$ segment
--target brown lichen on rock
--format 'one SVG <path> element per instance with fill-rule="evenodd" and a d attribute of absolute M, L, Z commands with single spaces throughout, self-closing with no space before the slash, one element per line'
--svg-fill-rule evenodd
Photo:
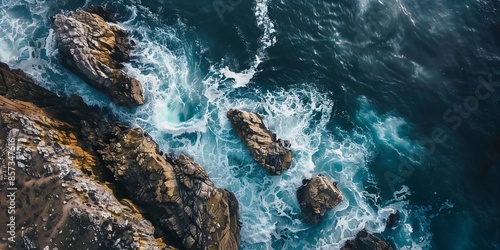
<path fill-rule="evenodd" d="M 81 10 L 70 12 L 67 16 L 60 14 L 55 15 L 53 19 L 53 27 L 57 46 L 63 63 L 92 86 L 106 93 L 115 104 L 126 106 L 137 106 L 143 104 L 144 100 L 140 83 L 138 80 L 129 76 L 121 70 L 121 63 L 129 60 L 129 53 L 132 46 L 131 41 L 127 38 L 128 34 L 125 31 L 114 25 L 110 25 L 99 15 Z"/>
<path fill-rule="evenodd" d="M 297 191 L 297 196 L 303 218 L 309 224 L 316 224 L 322 221 L 326 212 L 336 206 L 343 200 L 343 196 L 334 184 L 324 175 L 320 175 L 314 178 L 303 180 L 303 184 Z"/>
<path fill-rule="evenodd" d="M 255 161 L 265 169 L 272 175 L 281 175 L 283 171 L 289 169 L 292 161 L 292 153 L 290 149 L 290 142 L 286 140 L 277 139 L 275 134 L 270 131 L 265 125 L 262 119 L 258 114 L 235 109 L 231 109 L 226 113 L 236 134 L 244 143 Z"/>

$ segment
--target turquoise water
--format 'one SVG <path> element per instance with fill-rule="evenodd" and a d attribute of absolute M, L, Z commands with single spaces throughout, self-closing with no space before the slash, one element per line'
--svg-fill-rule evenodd
<path fill-rule="evenodd" d="M 187 154 L 203 165 L 216 185 L 231 190 L 240 202 L 241 219 L 243 223 L 241 249 L 337 249 L 363 228 L 380 234 L 398 249 L 500 249 L 499 188 L 496 182 L 499 176 L 499 92 L 496 86 L 487 98 L 474 99 L 476 89 L 487 81 L 492 85 L 499 81 L 500 5 L 497 1 L 442 1 L 364 0 L 331 2 L 259 0 L 249 1 L 145 1 L 16 1 L 0 0 L 0 61 L 24 70 L 40 84 L 61 95 L 78 94 L 88 103 L 111 108 L 119 118 L 150 133 L 165 152 Z M 118 13 L 119 26 L 129 30 L 137 46 L 124 70 L 142 82 L 147 103 L 139 108 L 127 109 L 114 106 L 106 96 L 89 87 L 60 64 L 50 25 L 50 15 L 93 5 L 104 5 Z M 291 141 L 294 159 L 291 169 L 280 176 L 271 177 L 253 161 L 233 132 L 225 114 L 230 107 L 258 112 L 278 137 Z M 326 215 L 324 222 L 312 227 L 302 223 L 295 192 L 303 180 L 322 172 L 336 181 L 347 199 Z M 401 212 L 401 223 L 395 230 L 384 231 L 385 219 L 394 208 Z M 458 114 L 464 105 L 472 110 Z"/>

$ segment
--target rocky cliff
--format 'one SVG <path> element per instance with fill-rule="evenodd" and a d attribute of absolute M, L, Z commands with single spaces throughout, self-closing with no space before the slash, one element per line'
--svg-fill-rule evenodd
<path fill-rule="evenodd" d="M 112 114 L 94 107 L 89 107 L 77 96 L 62 98 L 36 85 L 20 70 L 11 70 L 4 64 L 0 64 L 0 133 L 1 167 L 1 197 L 0 209 L 8 212 L 11 206 L 14 214 L 0 213 L 0 221 L 9 221 L 11 216 L 15 216 L 12 239 L 0 239 L 0 248 L 5 249 L 7 244 L 28 249 L 41 249 L 45 247 L 64 249 L 174 249 L 237 249 L 239 244 L 238 202 L 231 192 L 215 187 L 202 167 L 186 156 L 175 157 L 161 154 L 156 143 L 141 130 L 132 128 L 118 121 Z"/>

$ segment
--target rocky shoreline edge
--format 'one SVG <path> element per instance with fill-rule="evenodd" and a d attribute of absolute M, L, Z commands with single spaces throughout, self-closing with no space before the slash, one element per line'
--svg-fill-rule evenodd
<path fill-rule="evenodd" d="M 119 121 L 107 111 L 87 106 L 80 97 L 73 95 L 67 99 L 58 96 L 37 85 L 20 70 L 12 70 L 2 62 L 0 66 L 0 148 L 3 154 L 0 165 L 15 167 L 15 181 L 2 183 L 1 197 L 7 197 L 10 188 L 16 190 L 16 227 L 23 230 L 14 235 L 17 245 L 26 249 L 40 249 L 45 247 L 65 249 L 238 249 L 240 237 L 240 225 L 238 221 L 238 202 L 232 192 L 215 187 L 202 167 L 183 154 L 177 157 L 161 153 L 152 138 L 139 128 L 133 128 Z M 8 221 L 8 213 L 0 213 L 0 221 Z M 2 203 L 1 210 L 8 211 L 7 203 Z"/>

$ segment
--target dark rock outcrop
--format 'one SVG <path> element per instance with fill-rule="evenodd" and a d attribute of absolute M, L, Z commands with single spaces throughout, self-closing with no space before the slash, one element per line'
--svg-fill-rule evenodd
<path fill-rule="evenodd" d="M 314 178 L 303 180 L 303 184 L 297 191 L 297 195 L 302 215 L 306 223 L 313 225 L 322 221 L 326 212 L 336 206 L 343 200 L 343 196 L 334 183 L 332 183 L 325 175 L 320 175 Z"/>
<path fill-rule="evenodd" d="M 281 175 L 283 171 L 289 169 L 292 161 L 292 153 L 290 149 L 290 142 L 286 140 L 277 139 L 275 134 L 270 131 L 265 125 L 262 119 L 258 114 L 234 109 L 232 109 L 227 112 L 227 116 L 231 122 L 233 128 L 238 137 L 243 141 L 255 161 L 264 168 L 272 175 Z"/>
<path fill-rule="evenodd" d="M 373 235 L 369 233 L 364 229 L 357 234 L 355 239 L 349 240 L 347 241 L 345 245 L 341 250 L 393 250 L 393 247 L 388 243 Z"/>
<path fill-rule="evenodd" d="M 156 143 L 140 129 L 134 129 L 120 122 L 112 115 L 95 107 L 88 107 L 79 97 L 61 98 L 36 85 L 19 70 L 10 70 L 5 64 L 0 64 L 0 150 L 2 154 L 0 165 L 15 165 L 16 207 L 16 246 L 29 249 L 46 247 L 64 249 L 174 249 L 178 247 L 188 249 L 237 249 L 239 245 L 238 203 L 231 191 L 215 188 L 203 168 L 185 156 L 174 157 L 169 155 L 161 156 Z M 0 194 L 4 198 L 10 184 L 1 172 L 0 177 Z M 1 211 L 6 211 L 8 203 L 0 202 Z M 6 214 L 1 212 L 0 221 L 7 221 Z M 9 243 L 0 241 L 0 248 Z"/>
<path fill-rule="evenodd" d="M 397 210 L 393 210 L 395 211 L 389 215 L 386 222 L 386 231 L 387 229 L 391 229 L 396 228 L 400 220 L 400 218 L 399 214 Z"/>
<path fill-rule="evenodd" d="M 53 19 L 53 27 L 57 45 L 63 64 L 81 77 L 88 83 L 95 88 L 105 92 L 115 104 L 126 106 L 137 106 L 143 104 L 144 100 L 140 82 L 124 73 L 120 68 L 123 66 L 120 64 L 129 60 L 129 53 L 132 46 L 131 42 L 128 38 L 128 34 L 117 26 L 109 25 L 100 15 L 80 10 L 72 12 L 67 16 L 60 14 L 55 15 Z M 106 10 L 94 7 L 90 11 L 105 13 Z"/>

